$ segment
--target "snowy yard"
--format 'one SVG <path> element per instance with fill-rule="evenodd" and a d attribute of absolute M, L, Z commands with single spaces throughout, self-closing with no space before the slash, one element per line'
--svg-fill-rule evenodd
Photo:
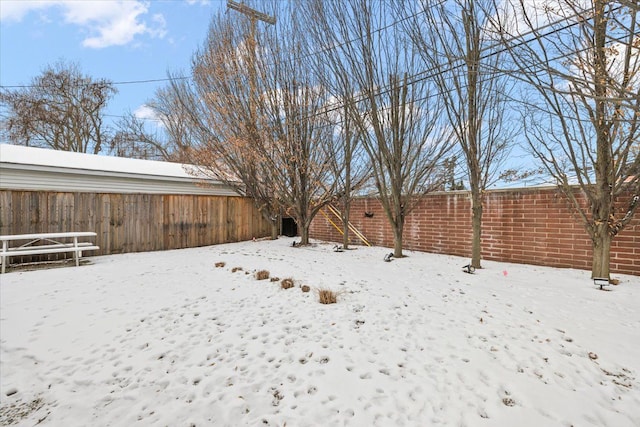
<path fill-rule="evenodd" d="M 640 426 L 640 277 L 613 275 L 622 281 L 607 292 L 596 290 L 586 271 L 487 262 L 474 276 L 461 272 L 468 259 L 407 251 L 409 257 L 388 263 L 382 261 L 389 248 L 362 248 L 335 254 L 330 243 L 294 249 L 288 237 L 273 241 L 249 242 L 183 250 L 95 257 L 88 266 L 10 272 L 0 278 L 0 424 L 75 426 L 87 425 L 228 426 L 439 426 Z M 266 268 L 273 276 L 294 278 L 297 285 L 308 284 L 313 290 L 305 294 L 297 287 L 283 291 L 276 282 L 254 280 L 252 272 Z M 314 289 L 326 287 L 340 292 L 338 304 L 319 305 Z"/>

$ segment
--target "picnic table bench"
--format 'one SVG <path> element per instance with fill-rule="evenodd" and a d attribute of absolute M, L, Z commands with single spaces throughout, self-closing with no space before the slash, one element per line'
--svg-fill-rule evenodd
<path fill-rule="evenodd" d="M 79 267 L 79 259 L 82 255 L 82 251 L 97 250 L 101 248 L 88 241 L 79 241 L 83 238 L 87 239 L 96 236 L 96 232 L 62 232 L 60 233 L 39 233 L 33 234 L 1 235 L 2 249 L 0 253 L 1 272 L 5 274 L 5 267 L 11 257 L 20 256 L 52 254 L 57 253 L 73 252 L 76 264 Z M 12 242 L 17 242 L 13 247 Z"/>

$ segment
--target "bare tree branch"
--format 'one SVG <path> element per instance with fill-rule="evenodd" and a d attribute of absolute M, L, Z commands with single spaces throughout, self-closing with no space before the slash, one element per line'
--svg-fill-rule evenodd
<path fill-rule="evenodd" d="M 554 7 L 537 8 L 521 1 L 508 4 L 511 18 L 497 15 L 495 25 L 501 30 L 503 42 L 512 57 L 512 66 L 518 78 L 528 83 L 528 92 L 523 92 L 529 106 L 524 114 L 526 137 L 533 152 L 553 177 L 582 220 L 593 244 L 592 276 L 608 278 L 611 239 L 632 221 L 640 194 L 639 159 L 634 149 L 640 137 L 640 24 L 637 20 L 637 5 L 625 2 L 596 0 L 590 1 L 562 0 Z M 541 21 L 550 26 L 568 15 L 573 25 L 560 26 L 543 34 L 537 30 Z M 529 31 L 536 36 L 528 43 L 512 44 L 521 31 Z M 629 202 L 622 212 L 617 212 L 616 199 L 629 196 Z M 573 188 L 576 183 L 589 202 L 587 206 L 582 205 Z M 526 23 L 524 28 L 514 27 L 514 22 Z"/>
<path fill-rule="evenodd" d="M 103 144 L 109 140 L 109 132 L 103 121 L 104 108 L 111 97 L 117 92 L 112 83 L 105 79 L 96 80 L 82 74 L 77 64 L 60 62 L 46 68 L 41 75 L 34 78 L 31 85 L 17 90 L 5 90 L 0 93 L 0 103 L 4 105 L 7 111 L 6 116 L 2 118 L 2 130 L 9 141 L 20 145 L 36 146 L 68 151 L 98 153 L 102 150 Z"/>
<path fill-rule="evenodd" d="M 481 235 L 484 191 L 498 176 L 498 170 L 507 158 L 511 149 L 511 142 L 515 132 L 508 113 L 508 93 L 510 85 L 506 75 L 498 70 L 504 53 L 492 47 L 497 43 L 489 23 L 492 16 L 498 13 L 491 0 L 456 0 L 446 2 L 426 1 L 407 4 L 400 1 L 396 4 L 396 9 L 416 18 L 404 21 L 404 25 L 416 46 L 428 69 L 433 69 L 432 78 L 439 91 L 447 119 L 454 133 L 466 164 L 466 172 L 471 191 L 473 216 L 472 221 L 473 232 L 471 266 L 481 268 Z"/>
<path fill-rule="evenodd" d="M 410 41 L 401 29 L 389 23 L 398 17 L 387 2 L 371 2 L 363 0 L 339 1 L 318 1 L 310 2 L 306 9 L 308 26 L 313 35 L 315 44 L 321 47 L 321 55 L 333 74 L 340 77 L 334 80 L 332 90 L 338 99 L 348 94 L 354 102 L 347 103 L 349 116 L 362 137 L 363 144 L 369 156 L 372 171 L 381 203 L 394 231 L 394 252 L 396 257 L 402 257 L 402 239 L 404 223 L 407 215 L 414 208 L 419 196 L 440 187 L 444 177 L 441 168 L 440 160 L 450 148 L 448 130 L 442 126 L 438 112 L 432 106 L 438 104 L 437 92 L 426 78 L 409 80 L 419 72 L 420 66 L 414 55 Z"/>

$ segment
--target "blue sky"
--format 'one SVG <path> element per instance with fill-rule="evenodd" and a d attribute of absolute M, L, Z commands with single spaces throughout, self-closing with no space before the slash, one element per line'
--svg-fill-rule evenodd
<path fill-rule="evenodd" d="M 0 86 L 26 85 L 48 65 L 61 60 L 78 63 L 84 73 L 95 78 L 107 78 L 115 83 L 166 78 L 167 70 L 188 72 L 191 55 L 205 40 L 211 15 L 226 8 L 226 0 L 154 0 L 150 1 L 118 0 L 72 0 L 68 1 L 0 0 Z M 115 116 L 138 110 L 154 93 L 155 89 L 166 84 L 162 82 L 148 83 L 117 84 L 118 93 L 109 104 L 107 114 Z"/>
<path fill-rule="evenodd" d="M 166 82 L 134 83 L 140 81 L 166 79 L 168 70 L 181 74 L 188 74 L 193 53 L 205 40 L 212 15 L 227 8 L 224 0 L 0 0 L 0 87 L 27 85 L 48 66 L 61 60 L 77 63 L 84 73 L 94 78 L 105 78 L 114 82 L 118 91 L 106 109 L 107 121 L 115 121 L 129 111 L 141 117 L 149 118 L 150 113 L 142 108 L 153 96 L 156 89 L 165 86 Z"/>

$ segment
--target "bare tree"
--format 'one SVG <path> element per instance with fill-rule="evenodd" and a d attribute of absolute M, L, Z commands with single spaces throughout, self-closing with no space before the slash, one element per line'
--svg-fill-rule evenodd
<path fill-rule="evenodd" d="M 336 181 L 335 198 L 334 203 L 340 207 L 338 214 L 342 223 L 343 248 L 348 250 L 350 242 L 350 214 L 352 201 L 356 193 L 371 180 L 371 169 L 370 162 L 362 141 L 362 135 L 359 128 L 352 120 L 351 111 L 354 105 L 354 95 L 349 76 L 333 72 L 334 68 L 325 60 L 326 55 L 318 54 L 317 37 L 310 37 L 305 40 L 310 44 L 307 48 L 309 57 L 315 73 L 323 86 L 332 94 L 332 98 L 327 107 L 334 129 L 332 141 L 328 146 L 332 169 L 332 179 Z M 315 23 L 315 16 L 309 16 L 308 11 L 305 17 Z"/>
<path fill-rule="evenodd" d="M 247 38 L 255 36 L 249 22 L 236 14 L 218 14 L 212 18 L 207 38 L 203 46 L 194 54 L 192 62 L 193 84 L 187 84 L 177 79 L 171 79 L 170 97 L 177 100 L 192 133 L 191 145 L 185 152 L 190 163 L 198 166 L 199 172 L 224 182 L 241 195 L 251 198 L 264 218 L 271 223 L 271 238 L 276 239 L 278 235 L 280 214 L 283 209 L 274 180 L 275 174 L 265 165 L 263 148 L 265 136 L 261 130 L 263 121 L 257 113 L 255 101 L 258 97 L 254 70 L 250 71 L 253 83 L 249 84 L 248 63 L 254 64 L 256 52 L 247 50 Z"/>
<path fill-rule="evenodd" d="M 148 125 L 145 120 L 138 117 L 133 113 L 129 113 L 121 117 L 117 123 L 114 135 L 109 144 L 109 154 L 115 156 L 121 157 L 154 160 L 170 160 L 171 155 L 166 145 L 159 134 L 150 130 Z"/>
<path fill-rule="evenodd" d="M 330 179 L 331 165 L 327 146 L 332 136 L 332 127 L 325 107 L 327 95 L 311 71 L 303 51 L 305 31 L 300 25 L 298 17 L 299 8 L 303 3 L 284 3 L 275 1 L 268 5 L 271 13 L 280 17 L 276 27 L 263 28 L 241 16 L 229 14 L 214 17 L 206 44 L 194 57 L 194 86 L 189 90 L 177 90 L 197 136 L 195 145 L 189 152 L 195 163 L 204 166 L 206 171 L 233 184 L 238 191 L 254 198 L 266 216 L 272 219 L 275 228 L 279 214 L 284 211 L 292 215 L 298 225 L 301 236 L 301 244 L 309 244 L 308 229 L 313 218 L 319 210 L 333 199 L 336 182 Z"/>
<path fill-rule="evenodd" d="M 429 76 L 438 87 L 446 116 L 461 150 L 465 162 L 472 203 L 472 233 L 471 266 L 481 268 L 481 236 L 484 192 L 498 177 L 499 168 L 503 165 L 511 149 L 510 143 L 514 133 L 508 112 L 508 90 L 510 85 L 507 75 L 498 70 L 504 54 L 498 48 L 497 38 L 489 24 L 491 17 L 497 13 L 492 0 L 456 0 L 445 2 L 433 0 L 411 3 L 400 2 L 396 4 L 397 10 L 408 17 L 403 22 L 423 59 Z"/>
<path fill-rule="evenodd" d="M 306 1 L 280 2 L 276 0 L 273 4 L 273 14 L 279 16 L 279 22 L 272 32 L 262 32 L 258 45 L 263 48 L 263 58 L 256 62 L 258 75 L 263 87 L 258 99 L 259 110 L 267 121 L 265 128 L 267 134 L 264 159 L 277 178 L 278 194 L 298 224 L 302 245 L 309 244 L 309 228 L 314 217 L 320 210 L 334 199 L 338 182 L 332 178 L 332 160 L 334 156 L 329 147 L 333 138 L 333 128 L 327 108 L 330 97 L 322 81 L 314 72 L 307 47 L 307 29 L 300 13 L 307 7 Z"/>
<path fill-rule="evenodd" d="M 368 154 L 380 201 L 394 232 L 394 255 L 402 258 L 403 230 L 406 217 L 414 207 L 420 196 L 440 187 L 443 177 L 439 162 L 450 148 L 448 133 L 439 120 L 438 94 L 429 80 L 417 76 L 422 67 L 414 54 L 410 41 L 404 31 L 395 24 L 396 15 L 389 3 L 360 0 L 316 0 L 307 7 L 308 26 L 323 57 L 333 73 L 342 77 L 332 89 L 338 97 L 342 94 L 350 94 L 355 101 L 347 104 L 350 117 L 362 138 L 363 144 Z"/>
<path fill-rule="evenodd" d="M 517 19 L 496 15 L 497 25 L 502 32 L 504 45 L 512 56 L 515 76 L 528 84 L 529 93 L 522 93 L 527 103 L 524 114 L 526 137 L 532 150 L 549 174 L 553 176 L 583 223 L 592 241 L 593 251 L 592 277 L 610 277 L 610 242 L 632 219 L 639 204 L 640 188 L 638 171 L 640 160 L 632 149 L 640 138 L 640 25 L 638 21 L 638 4 L 633 2 L 561 0 L 553 7 L 546 6 L 537 8 L 528 3 L 513 1 L 509 9 Z M 621 212 L 616 209 L 616 201 L 623 196 L 627 200 Z M 581 201 L 580 192 L 587 198 L 587 207 Z"/>
<path fill-rule="evenodd" d="M 178 86 L 187 86 L 188 82 L 184 79 L 173 76 L 169 73 L 171 84 L 157 89 L 154 98 L 147 102 L 145 106 L 152 112 L 154 117 L 150 119 L 138 117 L 135 113 L 129 113 L 122 117 L 116 125 L 116 131 L 110 143 L 110 153 L 118 156 L 176 162 L 187 162 L 186 152 L 193 144 L 193 134 L 188 119 L 188 115 L 176 94 L 184 92 Z"/>
<path fill-rule="evenodd" d="M 366 152 L 362 143 L 360 133 L 353 123 L 349 112 L 348 103 L 352 101 L 348 96 L 339 101 L 343 106 L 339 114 L 334 115 L 336 124 L 331 144 L 328 146 L 329 150 L 328 156 L 331 162 L 332 170 L 332 180 L 336 180 L 335 196 L 336 202 L 340 208 L 339 213 L 342 224 L 343 241 L 342 245 L 343 249 L 348 249 L 350 242 L 350 219 L 351 203 L 355 195 L 371 177 L 370 166 Z"/>
<path fill-rule="evenodd" d="M 109 132 L 103 121 L 105 108 L 110 98 L 117 92 L 112 83 L 104 79 L 96 80 L 82 73 L 77 65 L 61 61 L 45 69 L 42 74 L 34 78 L 29 86 L 13 90 L 3 90 L 0 94 L 0 101 L 8 112 L 2 120 L 2 129 L 8 140 L 17 144 L 32 146 L 47 147 L 58 150 L 81 152 L 99 153 L 109 138 Z"/>

